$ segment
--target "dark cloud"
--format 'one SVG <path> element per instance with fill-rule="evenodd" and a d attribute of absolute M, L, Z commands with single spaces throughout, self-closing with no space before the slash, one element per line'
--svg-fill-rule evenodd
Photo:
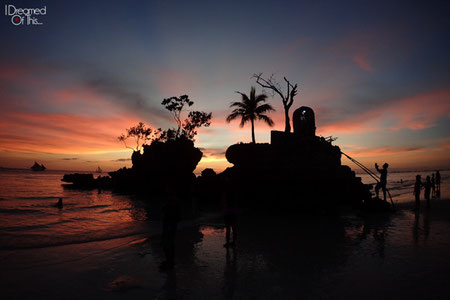
<path fill-rule="evenodd" d="M 122 162 L 131 161 L 131 158 L 123 158 L 119 159 L 111 160 L 113 162 Z"/>
<path fill-rule="evenodd" d="M 74 160 L 78 160 L 78 158 L 62 158 L 62 160 L 73 161 Z"/>
<path fill-rule="evenodd" d="M 154 100 L 141 94 L 135 86 L 123 79 L 121 79 L 94 73 L 89 75 L 85 81 L 85 85 L 96 92 L 106 95 L 112 101 L 116 104 L 146 120 L 152 119 L 150 120 L 158 119 L 167 121 L 171 121 L 170 114 L 164 110 L 162 106 L 158 107 L 160 102 L 159 100 Z"/>

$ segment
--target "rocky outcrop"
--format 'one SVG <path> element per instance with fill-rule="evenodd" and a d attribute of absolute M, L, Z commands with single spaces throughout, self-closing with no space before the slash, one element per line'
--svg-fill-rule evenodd
<path fill-rule="evenodd" d="M 165 184 L 171 184 L 178 187 L 182 192 L 189 190 L 195 178 L 194 171 L 203 154 L 198 148 L 194 147 L 194 143 L 190 140 L 184 138 L 180 138 L 175 140 L 170 140 L 166 142 L 154 142 L 150 145 L 144 145 L 142 153 L 135 151 L 132 155 L 132 160 L 133 166 L 129 169 L 125 168 L 108 174 L 112 177 L 113 187 L 123 190 L 158 193 L 163 191 Z"/>
<path fill-rule="evenodd" d="M 74 186 L 82 188 L 111 188 L 115 190 L 127 192 L 137 192 L 149 194 L 157 194 L 163 192 L 166 184 L 170 184 L 177 188 L 181 194 L 187 194 L 190 190 L 195 179 L 194 171 L 203 154 L 199 149 L 195 147 L 192 141 L 184 138 L 180 138 L 175 140 L 170 140 L 166 142 L 155 142 L 150 145 L 144 145 L 142 153 L 135 151 L 132 155 L 132 168 L 123 168 L 113 172 L 109 172 L 109 177 L 99 177 L 95 180 L 92 174 L 65 174 L 62 181 L 72 183 Z"/>
<path fill-rule="evenodd" d="M 97 183 L 93 176 L 93 174 L 85 174 L 76 173 L 72 174 L 65 174 L 61 180 L 62 181 L 68 183 L 72 183 L 74 186 L 82 188 L 95 188 L 97 187 Z"/>
<path fill-rule="evenodd" d="M 366 199 L 370 199 L 370 190 L 361 181 L 349 167 L 341 165 L 341 152 L 338 146 L 332 145 L 331 141 L 315 135 L 315 127 L 314 112 L 310 108 L 302 107 L 294 112 L 294 133 L 288 133 L 277 131 L 271 131 L 271 144 L 236 144 L 229 147 L 226 152 L 226 159 L 235 166 L 226 171 L 238 190 L 238 194 L 246 201 L 255 201 L 249 205 L 260 205 L 279 206 L 296 209 L 300 207 L 322 206 L 328 208 L 343 202 L 358 204 Z"/>
<path fill-rule="evenodd" d="M 170 178 L 180 176 L 182 177 L 191 175 L 195 169 L 203 154 L 198 148 L 194 147 L 194 143 L 190 140 L 184 138 L 180 138 L 175 140 L 170 140 L 166 142 L 155 142 L 150 145 L 144 145 L 142 154 L 138 152 L 134 152 L 132 156 L 133 170 L 140 175 L 146 175 L 158 173 L 158 176 L 165 176 Z"/>

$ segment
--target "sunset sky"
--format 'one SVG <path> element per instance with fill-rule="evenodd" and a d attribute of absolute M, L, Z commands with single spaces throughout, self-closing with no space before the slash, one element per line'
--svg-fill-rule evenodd
<path fill-rule="evenodd" d="M 263 92 L 251 77 L 253 73 L 275 74 L 281 82 L 284 75 L 300 87 L 291 112 L 304 104 L 315 109 L 317 134 L 338 137 L 334 144 L 339 145 L 343 151 L 372 167 L 374 162 L 389 162 L 393 170 L 443 168 L 450 168 L 450 1 L 420 1 L 418 5 L 410 1 L 120 1 L 10 1 L 2 4 L 11 4 L 22 8 L 46 6 L 46 15 L 38 16 L 43 25 L 15 26 L 4 12 L 0 15 L 2 44 L 0 48 L 0 167 L 28 168 L 36 161 L 43 163 L 50 169 L 71 170 L 95 170 L 99 165 L 108 172 L 130 164 L 131 151 L 116 139 L 125 129 L 141 121 L 152 126 L 165 128 L 173 126 L 171 116 L 160 104 L 164 98 L 188 94 L 195 103 L 192 108 L 214 113 L 211 126 L 199 131 L 195 144 L 206 154 L 195 172 L 211 167 L 218 171 L 228 166 L 223 153 L 234 142 L 251 142 L 250 127 L 239 128 L 239 122 L 226 123 L 225 118 L 230 112 L 229 103 L 240 99 L 236 91 L 248 93 L 253 85 L 259 93 Z M 268 101 L 278 110 L 272 116 L 276 130 L 284 130 L 284 117 L 280 98 L 275 96 Z M 270 142 L 270 128 L 261 122 L 256 124 L 256 142 Z M 343 158 L 344 165 L 351 163 Z"/>

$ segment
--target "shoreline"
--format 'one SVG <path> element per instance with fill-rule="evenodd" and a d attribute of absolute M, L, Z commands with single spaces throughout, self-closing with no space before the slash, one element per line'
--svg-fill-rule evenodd
<path fill-rule="evenodd" d="M 88 298 L 109 299 L 149 297 L 167 299 L 182 297 L 188 299 L 197 299 L 201 296 L 213 298 L 230 298 L 228 292 L 243 299 L 253 295 L 288 298 L 306 297 L 365 297 L 369 299 L 380 298 L 387 290 L 379 282 L 373 287 L 369 296 L 363 287 L 373 281 L 365 282 L 365 277 L 372 278 L 371 272 L 377 272 L 385 285 L 405 285 L 407 280 L 398 276 L 406 276 L 411 280 L 423 281 L 434 286 L 450 277 L 440 272 L 442 267 L 450 267 L 450 254 L 442 257 L 443 253 L 450 253 L 450 241 L 442 240 L 442 234 L 450 235 L 450 198 L 443 198 L 433 202 L 431 209 L 424 209 L 415 214 L 410 203 L 402 203 L 397 212 L 383 215 L 373 214 L 366 216 L 351 214 L 338 217 L 312 216 L 302 215 L 291 218 L 281 216 L 253 215 L 240 217 L 238 246 L 228 251 L 222 247 L 224 240 L 224 231 L 220 215 L 210 215 L 188 223 L 180 224 L 177 240 L 177 266 L 173 272 L 164 273 L 158 272 L 158 265 L 163 259 L 158 230 L 152 236 L 144 233 L 101 241 L 34 249 L 12 250 L 0 250 L 2 286 L 4 295 L 18 299 L 32 299 L 58 298 L 73 299 Z M 427 287 L 418 284 L 406 292 L 392 292 L 401 299 L 423 294 Z M 428 278 L 408 272 L 411 268 L 419 270 L 427 265 Z M 351 292 L 346 285 L 358 282 L 363 286 L 352 286 Z M 434 291 L 441 296 L 446 295 L 441 288 Z M 430 269 L 430 262 L 437 267 Z"/>

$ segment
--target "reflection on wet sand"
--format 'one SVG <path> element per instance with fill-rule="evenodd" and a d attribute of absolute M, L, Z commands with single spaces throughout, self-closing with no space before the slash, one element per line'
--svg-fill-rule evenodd
<path fill-rule="evenodd" d="M 413 234 L 414 246 L 417 247 L 419 242 L 419 230 L 420 212 L 417 210 L 415 210 L 414 217 L 413 230 Z"/>
<path fill-rule="evenodd" d="M 237 255 L 237 251 L 232 248 L 226 248 L 226 262 L 224 272 L 224 295 L 226 299 L 233 299 L 237 284 L 238 278 Z"/>
<path fill-rule="evenodd" d="M 431 213 L 429 209 L 425 209 L 422 211 L 416 210 L 414 213 L 413 234 L 414 245 L 417 247 L 419 244 L 420 237 L 423 236 L 424 246 L 429 238 L 431 227 L 430 215 Z M 422 229 L 420 225 L 420 220 L 422 217 Z"/>
<path fill-rule="evenodd" d="M 178 240 L 177 266 L 174 271 L 161 274 L 165 279 L 157 298 L 174 299 L 181 296 L 187 299 L 208 298 L 212 299 L 281 298 L 295 299 L 303 297 L 322 298 L 361 297 L 378 298 L 387 291 L 400 298 L 414 297 L 415 292 L 424 293 L 425 287 L 419 284 L 410 290 L 403 290 L 402 285 L 409 284 L 422 265 L 439 268 L 439 264 L 450 261 L 450 255 L 430 255 L 437 252 L 441 254 L 445 252 L 441 245 L 435 245 L 438 240 L 431 228 L 431 220 L 436 220 L 436 215 L 430 210 L 413 213 L 405 209 L 394 215 L 374 215 L 334 217 L 305 216 L 301 218 L 287 217 L 267 217 L 247 217 L 240 220 L 240 241 L 236 248 L 224 248 L 225 231 L 223 225 L 217 225 L 219 221 L 213 221 L 216 225 L 201 225 L 184 228 Z M 429 269 L 425 282 L 442 281 L 442 274 Z M 162 259 L 158 243 L 154 240 L 151 245 L 154 260 L 158 261 Z M 448 220 L 439 218 L 439 224 L 448 226 Z M 445 295 L 443 291 L 438 288 L 433 294 Z M 367 296 L 367 287 L 371 287 L 371 295 Z"/>
<path fill-rule="evenodd" d="M 388 227 L 391 221 L 391 218 L 389 214 L 379 214 L 375 215 L 368 215 L 363 217 L 362 234 L 361 232 L 360 239 L 365 241 L 371 234 L 375 245 L 373 249 L 372 255 L 377 255 L 381 258 L 385 258 L 385 244 L 388 233 Z"/>
<path fill-rule="evenodd" d="M 302 220 L 280 218 L 272 220 L 271 224 L 264 222 L 265 218 L 253 217 L 240 225 L 242 229 L 239 245 L 235 249 L 222 247 L 225 236 L 224 228 L 215 226 L 198 226 L 183 229 L 183 234 L 177 240 L 177 263 L 174 270 L 160 275 L 166 278 L 159 295 L 169 298 L 182 295 L 193 300 L 197 296 L 229 299 L 254 297 L 251 295 L 261 295 L 261 286 L 265 289 L 264 295 L 268 297 L 279 297 L 285 294 L 299 296 L 310 293 L 316 288 L 316 279 L 321 277 L 324 272 L 344 263 L 353 246 L 345 244 L 345 231 L 341 220 L 322 218 L 316 219 L 311 227 L 312 219 Z M 154 259 L 159 262 L 163 256 L 158 241 L 155 239 L 149 242 Z M 200 285 L 202 291 L 196 291 Z"/>

